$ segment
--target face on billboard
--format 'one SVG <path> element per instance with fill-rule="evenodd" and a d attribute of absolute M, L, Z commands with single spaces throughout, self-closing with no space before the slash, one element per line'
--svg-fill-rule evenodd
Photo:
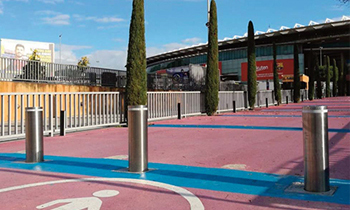
<path fill-rule="evenodd" d="M 23 45 L 19 44 L 17 44 L 15 50 L 15 58 L 17 59 L 21 59 L 25 54 L 25 49 Z"/>

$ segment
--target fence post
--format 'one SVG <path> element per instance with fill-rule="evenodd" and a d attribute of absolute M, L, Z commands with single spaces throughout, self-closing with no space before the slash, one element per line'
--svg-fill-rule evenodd
<path fill-rule="evenodd" d="M 129 166 L 128 170 L 131 172 L 143 172 L 148 170 L 148 124 L 147 126 L 148 118 L 148 111 L 147 106 L 143 105 L 137 105 L 135 106 L 128 106 L 128 132 L 129 154 Z"/>
<path fill-rule="evenodd" d="M 26 110 L 25 128 L 26 132 L 26 162 L 40 162 L 44 161 L 43 154 L 43 116 L 42 118 L 43 111 L 42 107 L 27 107 Z"/>
<path fill-rule="evenodd" d="M 304 149 L 304 180 L 305 178 L 304 188 L 306 191 L 315 192 L 325 192 L 330 190 L 329 181 L 329 160 L 328 137 L 328 111 L 326 106 L 304 106 L 302 113 L 303 127 Z"/>
<path fill-rule="evenodd" d="M 243 97 L 244 99 L 244 105 L 245 109 L 248 108 L 248 102 L 247 99 L 248 101 L 247 97 L 248 99 L 247 95 L 247 91 L 244 91 Z"/>
<path fill-rule="evenodd" d="M 65 127 L 66 129 L 66 112 L 65 110 L 61 110 L 60 113 L 60 136 L 65 136 L 66 134 Z"/>
<path fill-rule="evenodd" d="M 233 104 L 233 113 L 236 113 L 236 103 L 234 99 Z"/>
<path fill-rule="evenodd" d="M 53 137 L 54 135 L 53 117 L 53 98 L 52 94 L 49 94 L 49 122 L 50 136 Z"/>

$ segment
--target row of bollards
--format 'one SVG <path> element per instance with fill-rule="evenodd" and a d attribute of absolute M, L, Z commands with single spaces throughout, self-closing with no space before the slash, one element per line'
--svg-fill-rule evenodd
<path fill-rule="evenodd" d="M 304 106 L 302 113 L 304 148 L 304 190 L 312 192 L 325 192 L 330 190 L 329 179 L 329 165 L 328 132 L 328 111 L 326 106 Z M 148 111 L 147 106 L 141 105 L 135 106 L 128 106 L 128 133 L 129 155 L 129 171 L 140 173 L 148 170 Z M 40 107 L 31 107 L 26 109 L 26 162 L 40 162 L 44 161 L 43 154 L 43 122 L 42 115 L 44 110 Z M 60 122 L 64 125 L 60 131 L 61 135 L 65 134 L 64 128 L 65 124 L 66 112 L 62 110 Z M 236 112 L 236 104 L 233 100 L 233 111 Z M 181 118 L 180 104 L 178 104 L 179 115 Z M 268 104 L 267 99 L 265 104 Z"/>

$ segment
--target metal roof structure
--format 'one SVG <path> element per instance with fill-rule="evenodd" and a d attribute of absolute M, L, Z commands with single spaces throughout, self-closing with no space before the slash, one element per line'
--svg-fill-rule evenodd
<path fill-rule="evenodd" d="M 307 26 L 297 23 L 291 28 L 285 26 L 281 26 L 278 30 L 270 28 L 265 32 L 263 31 L 255 31 L 255 40 L 257 41 L 272 38 L 277 38 L 282 36 L 305 33 L 309 32 L 313 32 L 340 27 L 346 27 L 350 28 L 350 16 L 342 16 L 341 20 L 331 19 L 327 18 L 323 23 L 319 23 L 311 20 Z M 171 60 L 184 57 L 190 57 L 195 55 L 206 54 L 205 50 L 207 47 L 207 43 L 200 43 L 200 44 L 174 50 L 148 57 L 147 62 L 148 64 L 152 64 L 160 62 L 166 60 Z M 231 38 L 226 38 L 219 40 L 218 44 L 221 51 L 229 48 L 223 46 L 228 46 L 237 45 L 238 47 L 243 43 L 247 41 L 247 32 L 242 36 L 236 35 Z M 297 43 L 298 39 L 294 39 L 294 43 Z M 348 35 L 350 32 L 350 30 L 348 30 Z"/>

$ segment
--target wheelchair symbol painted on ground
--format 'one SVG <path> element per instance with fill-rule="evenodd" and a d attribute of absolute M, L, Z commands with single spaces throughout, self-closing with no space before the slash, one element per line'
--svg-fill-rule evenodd
<path fill-rule="evenodd" d="M 0 189 L 0 193 L 40 186 L 58 184 L 77 182 L 102 181 L 115 182 L 119 182 L 139 184 L 162 188 L 176 193 L 183 197 L 189 204 L 191 210 L 204 210 L 204 207 L 202 203 L 199 198 L 189 191 L 183 188 L 168 184 L 152 181 L 135 179 L 119 178 L 84 178 L 82 179 L 75 179 L 52 181 L 44 182 L 24 185 Z M 38 204 L 37 209 L 41 209 L 46 210 L 46 208 L 52 210 L 81 210 L 85 209 L 98 210 L 102 209 L 100 208 L 103 202 L 103 197 L 112 197 L 116 196 L 120 193 L 115 190 L 102 190 L 93 193 L 93 196 L 89 197 L 79 198 L 62 198 L 42 204 Z M 60 204 L 58 208 L 51 209 L 48 207 Z"/>

